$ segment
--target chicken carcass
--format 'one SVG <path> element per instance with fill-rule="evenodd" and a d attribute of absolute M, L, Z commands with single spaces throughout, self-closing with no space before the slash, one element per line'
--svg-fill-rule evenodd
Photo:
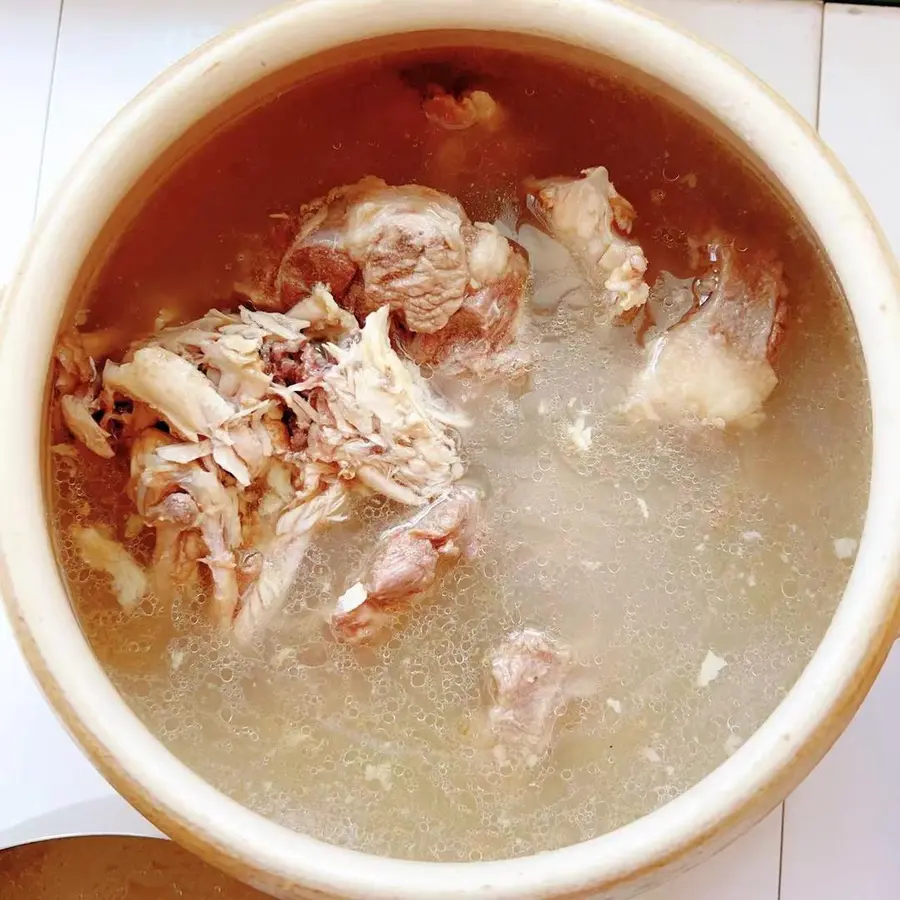
<path fill-rule="evenodd" d="M 530 768 L 538 764 L 549 750 L 556 722 L 570 697 L 569 684 L 573 663 L 571 650 L 539 630 L 525 629 L 510 635 L 491 655 L 491 703 L 487 715 L 487 725 L 494 744 L 494 756 L 500 764 L 519 762 Z"/>
<path fill-rule="evenodd" d="M 407 608 L 431 588 L 446 567 L 472 555 L 477 530 L 480 495 L 473 487 L 457 485 L 405 523 L 389 530 L 382 538 L 366 565 L 360 579 L 337 600 L 331 621 L 333 631 L 339 639 L 354 643 L 370 640 L 385 626 L 392 616 Z"/>
<path fill-rule="evenodd" d="M 531 181 L 527 186 L 529 209 L 550 235 L 569 251 L 593 287 L 602 293 L 617 314 L 625 314 L 644 305 L 650 292 L 644 278 L 648 263 L 640 245 L 629 239 L 635 217 L 634 207 L 616 191 L 605 168 L 597 167 L 583 171 L 581 178 L 555 178 Z"/>
<path fill-rule="evenodd" d="M 722 428 L 731 425 L 752 429 L 763 419 L 762 406 L 778 383 L 772 361 L 783 334 L 786 311 L 784 300 L 786 294 L 780 263 L 756 251 L 738 251 L 732 242 L 720 239 L 707 244 L 709 269 L 693 282 L 694 304 L 681 320 L 648 345 L 646 366 L 635 380 L 625 409 L 632 419 L 694 423 Z"/>
<path fill-rule="evenodd" d="M 141 524 L 154 528 L 156 538 L 152 575 L 160 597 L 197 581 L 201 565 L 208 569 L 212 583 L 211 618 L 244 642 L 274 619 L 286 601 L 288 590 L 316 530 L 343 518 L 350 489 L 375 491 L 406 505 L 421 506 L 448 491 L 463 472 L 455 430 L 467 422 L 440 400 L 411 361 L 401 359 L 389 343 L 389 307 L 374 311 L 360 330 L 354 317 L 339 307 L 321 284 L 285 313 L 240 309 L 236 314 L 212 310 L 195 322 L 164 329 L 130 347 L 121 362 L 107 359 L 101 380 L 92 364 L 64 387 L 77 391 L 60 397 L 61 410 L 76 437 L 101 455 L 112 456 L 117 448 L 130 452 L 130 491 Z M 110 429 L 124 414 L 132 417 L 127 440 L 111 441 Z"/>

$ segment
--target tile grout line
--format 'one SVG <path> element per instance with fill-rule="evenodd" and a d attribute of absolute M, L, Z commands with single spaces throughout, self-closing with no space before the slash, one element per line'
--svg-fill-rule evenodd
<path fill-rule="evenodd" d="M 777 886 L 777 900 L 782 900 L 782 892 L 784 861 L 785 830 L 786 808 L 786 800 L 781 803 L 779 858 Z"/>
<path fill-rule="evenodd" d="M 50 79 L 46 104 L 45 118 L 40 150 L 38 178 L 36 188 L 32 216 L 32 223 L 36 217 L 40 200 L 43 177 L 43 168 L 49 128 L 49 120 L 56 77 L 56 70 L 61 37 L 61 30 L 65 0 L 60 0 Z"/>
<path fill-rule="evenodd" d="M 822 90 L 824 70 L 824 59 L 826 18 L 828 14 L 827 4 L 823 1 L 821 8 L 819 43 L 816 105 L 815 114 L 815 129 L 819 131 L 822 96 Z"/>

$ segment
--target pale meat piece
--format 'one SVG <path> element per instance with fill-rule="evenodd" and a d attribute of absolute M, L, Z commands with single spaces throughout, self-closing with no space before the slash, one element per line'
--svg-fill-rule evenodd
<path fill-rule="evenodd" d="M 77 388 L 93 384 L 97 375 L 97 366 L 106 358 L 122 339 L 121 333 L 116 329 L 109 328 L 90 332 L 82 332 L 76 329 L 72 329 L 63 333 L 56 344 L 54 355 L 57 364 L 56 379 L 56 387 L 62 395 L 74 392 Z"/>
<path fill-rule="evenodd" d="M 555 178 L 532 181 L 527 185 L 529 209 L 550 235 L 568 250 L 593 287 L 602 292 L 616 313 L 624 314 L 644 306 L 650 290 L 644 279 L 648 260 L 639 244 L 629 239 L 635 217 L 633 206 L 616 191 L 605 168 L 597 167 L 583 171 L 581 178 Z"/>
<path fill-rule="evenodd" d="M 487 715 L 488 730 L 493 741 L 494 756 L 500 764 L 523 764 L 531 769 L 544 758 L 550 748 L 556 723 L 570 698 L 569 681 L 573 665 L 572 654 L 568 648 L 542 632 L 532 629 L 524 629 L 509 636 L 491 655 L 491 703 Z"/>
<path fill-rule="evenodd" d="M 708 271 L 693 282 L 694 304 L 685 316 L 649 345 L 647 365 L 634 382 L 626 409 L 631 418 L 724 428 L 730 426 L 753 428 L 764 419 L 763 406 L 778 382 L 771 363 L 783 333 L 786 312 L 781 264 L 755 250 L 738 251 L 730 241 L 718 240 L 707 245 Z"/>
<path fill-rule="evenodd" d="M 110 577 L 113 592 L 121 608 L 127 613 L 133 612 L 147 593 L 149 589 L 148 579 L 144 571 L 122 544 L 112 538 L 106 531 L 99 528 L 74 525 L 69 528 L 69 532 L 85 565 Z"/>
<path fill-rule="evenodd" d="M 65 424 L 74 437 L 92 452 L 103 458 L 112 458 L 115 454 L 110 442 L 110 435 L 102 429 L 92 415 L 95 405 L 89 396 L 82 394 L 68 394 L 60 397 L 60 407 Z"/>
<path fill-rule="evenodd" d="M 162 596 L 170 595 L 175 574 L 188 572 L 197 556 L 191 557 L 188 533 L 197 531 L 205 548 L 205 554 L 201 560 L 209 569 L 213 583 L 211 618 L 222 629 L 230 626 L 239 600 L 236 573 L 236 552 L 243 543 L 237 491 L 223 484 L 215 473 L 205 468 L 197 461 L 180 462 L 166 457 L 178 446 L 170 436 L 154 428 L 141 435 L 132 445 L 130 490 L 138 512 L 157 531 L 157 542 L 154 553 L 154 577 Z"/>
<path fill-rule="evenodd" d="M 348 494 L 344 486 L 337 482 L 322 493 L 298 503 L 279 517 L 272 540 L 257 549 L 261 555 L 257 576 L 242 594 L 233 632 L 238 641 L 246 644 L 261 634 L 284 608 L 289 592 L 316 531 L 326 525 L 341 522 L 346 518 Z"/>
<path fill-rule="evenodd" d="M 435 584 L 442 572 L 462 558 L 471 557 L 477 532 L 480 495 L 474 488 L 458 485 L 403 524 L 389 530 L 382 538 L 366 565 L 360 579 L 337 600 L 331 621 L 333 631 L 340 640 L 356 643 L 370 640 L 389 624 L 391 618 L 409 607 Z"/>

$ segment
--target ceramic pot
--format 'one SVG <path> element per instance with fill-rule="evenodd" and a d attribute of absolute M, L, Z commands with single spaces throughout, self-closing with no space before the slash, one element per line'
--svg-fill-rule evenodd
<path fill-rule="evenodd" d="M 208 861 L 279 897 L 357 898 L 361 900 L 422 900 L 626 897 L 709 855 L 762 818 L 804 777 L 840 733 L 868 691 L 897 631 L 900 589 L 900 480 L 894 471 L 900 449 L 900 279 L 887 245 L 863 200 L 815 133 L 776 96 L 738 65 L 658 19 L 604 0 L 310 0 L 281 8 L 208 44 L 165 74 L 119 115 L 91 146 L 41 218 L 4 302 L 0 335 L 0 373 L 4 387 L 0 461 L 2 591 L 20 642 L 51 703 L 108 780 L 153 823 Z M 603 54 L 664 85 L 763 167 L 803 213 L 826 251 L 848 300 L 864 354 L 872 409 L 871 494 L 856 563 L 832 623 L 808 667 L 775 712 L 729 760 L 685 793 L 647 816 L 591 841 L 527 858 L 483 863 L 437 864 L 380 858 L 330 846 L 270 822 L 221 794 L 177 760 L 142 724 L 111 685 L 81 632 L 55 558 L 48 522 L 43 446 L 50 357 L 61 316 L 94 244 L 131 188 L 177 156 L 225 102 L 304 59 L 340 60 L 340 48 L 373 37 L 460 28 L 553 39 L 578 51 Z"/>

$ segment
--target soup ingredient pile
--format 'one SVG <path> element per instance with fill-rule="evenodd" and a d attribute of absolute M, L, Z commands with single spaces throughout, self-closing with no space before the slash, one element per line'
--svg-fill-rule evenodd
<path fill-rule="evenodd" d="M 152 559 L 135 560 L 108 525 L 78 526 L 73 536 L 87 566 L 108 573 L 122 608 L 134 609 L 150 591 L 163 599 L 208 577 L 210 619 L 239 642 L 252 644 L 277 620 L 315 535 L 352 517 L 358 503 L 374 494 L 410 511 L 406 521 L 382 534 L 354 582 L 336 599 L 328 626 L 334 639 L 353 644 L 375 641 L 410 604 L 427 598 L 448 568 L 477 552 L 484 491 L 467 478 L 462 446 L 468 417 L 436 389 L 435 384 L 467 384 L 470 396 L 526 382 L 531 365 L 525 309 L 536 259 L 495 224 L 472 222 L 455 198 L 420 185 L 395 186 L 369 176 L 277 219 L 265 251 L 252 257 L 237 290 L 242 302 L 234 311 L 211 310 L 198 321 L 158 329 L 117 354 L 115 333 L 67 331 L 56 347 L 59 424 L 89 452 L 104 458 L 127 454 L 134 514 L 122 532 L 153 531 Z M 636 210 L 615 189 L 604 167 L 577 176 L 527 182 L 527 212 L 543 252 L 574 265 L 595 302 L 609 311 L 610 327 L 633 326 L 639 343 L 655 328 L 621 414 L 626 420 L 670 420 L 691 427 L 753 426 L 777 380 L 771 364 L 784 325 L 783 288 L 778 263 L 759 254 L 740 253 L 721 235 L 697 244 L 691 307 L 668 329 L 657 328 L 645 276 L 648 264 L 640 244 L 631 237 Z M 498 759 L 535 764 L 549 749 L 554 720 L 571 695 L 573 653 L 550 635 L 526 628 L 499 641 L 491 660 L 492 704 L 486 715 Z M 432 91 L 424 106 L 426 116 L 453 131 L 484 124 L 502 112 L 485 91 L 458 98 Z"/>

